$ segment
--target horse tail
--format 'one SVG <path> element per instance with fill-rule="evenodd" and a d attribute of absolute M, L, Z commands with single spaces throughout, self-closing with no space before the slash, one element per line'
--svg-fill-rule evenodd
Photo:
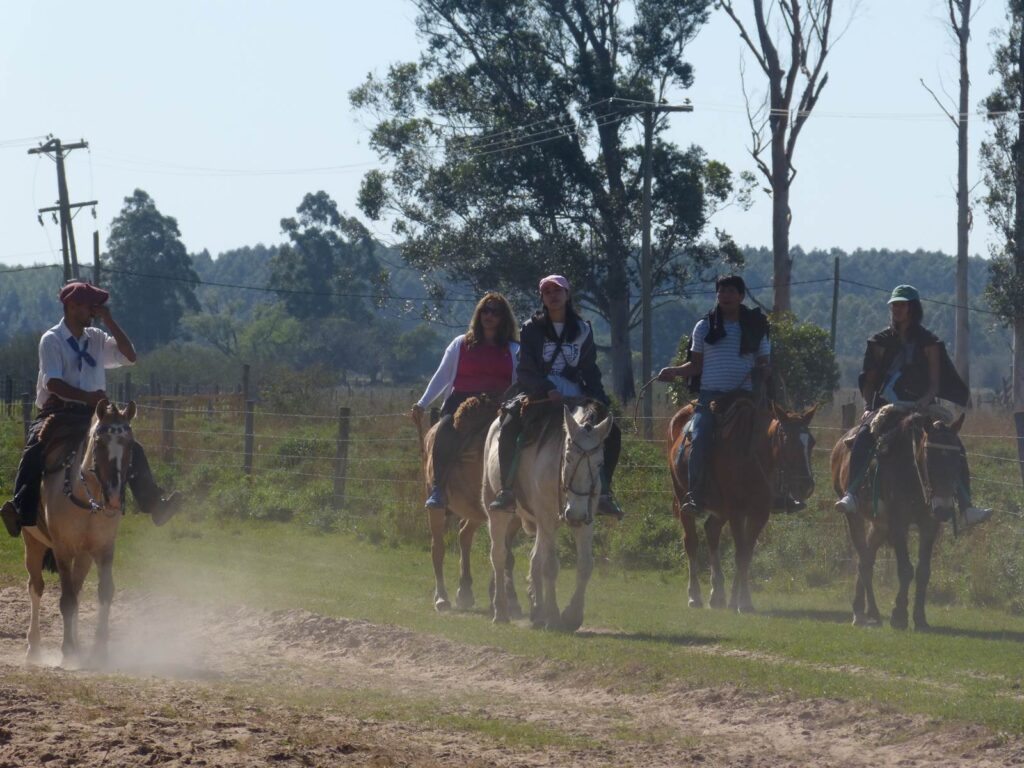
<path fill-rule="evenodd" d="M 42 566 L 47 572 L 54 573 L 58 572 L 57 564 L 53 550 L 48 548 L 44 554 L 42 564 Z"/>

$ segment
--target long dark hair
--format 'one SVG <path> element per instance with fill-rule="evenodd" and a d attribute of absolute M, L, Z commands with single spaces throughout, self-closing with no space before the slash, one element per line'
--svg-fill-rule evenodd
<path fill-rule="evenodd" d="M 567 295 L 565 308 L 566 312 L 566 323 L 568 330 L 565 337 L 569 340 L 573 339 L 578 336 L 583 325 L 584 321 L 574 304 L 571 293 Z M 540 318 L 554 331 L 554 327 L 549 315 L 547 307 L 542 303 L 540 311 L 535 316 L 535 318 Z"/>
<path fill-rule="evenodd" d="M 480 300 L 476 306 L 464 339 L 467 348 L 471 348 L 485 339 L 481 318 L 483 308 L 489 302 L 498 304 L 501 308 L 500 317 L 501 322 L 496 332 L 495 342 L 497 346 L 507 346 L 510 341 L 518 341 L 518 327 L 513 312 L 509 303 L 503 295 L 497 292 L 488 291 Z"/>

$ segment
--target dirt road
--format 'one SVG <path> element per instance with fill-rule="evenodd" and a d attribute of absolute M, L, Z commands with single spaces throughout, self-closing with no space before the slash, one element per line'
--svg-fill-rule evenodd
<path fill-rule="evenodd" d="M 580 670 L 388 626 L 317 615 L 299 610 L 272 612 L 236 606 L 223 609 L 188 606 L 169 598 L 143 594 L 120 594 L 114 607 L 110 662 L 72 670 L 59 668 L 60 623 L 54 590 L 44 597 L 46 665 L 28 668 L 23 662 L 28 603 L 23 589 L 0 589 L 0 766 L 292 766 L 685 766 L 861 766 L 884 767 L 1024 765 L 1024 745 L 1020 740 L 998 737 L 978 727 L 958 726 L 894 714 L 871 713 L 842 702 L 753 696 L 731 688 L 695 690 L 671 689 L 642 694 L 592 684 Z M 87 597 L 82 618 L 82 636 L 88 647 L 95 607 Z"/>

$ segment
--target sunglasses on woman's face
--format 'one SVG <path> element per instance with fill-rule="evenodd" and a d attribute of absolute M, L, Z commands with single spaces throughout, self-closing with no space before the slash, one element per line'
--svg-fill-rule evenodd
<path fill-rule="evenodd" d="M 500 316 L 501 312 L 501 308 L 497 306 L 493 305 L 486 305 L 481 308 L 481 315 L 488 315 Z"/>

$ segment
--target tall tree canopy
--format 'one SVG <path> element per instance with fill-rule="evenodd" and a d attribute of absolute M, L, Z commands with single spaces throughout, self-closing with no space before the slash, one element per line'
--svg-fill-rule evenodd
<path fill-rule="evenodd" d="M 270 260 L 270 284 L 277 289 L 290 315 L 300 319 L 315 319 L 337 316 L 353 319 L 368 318 L 368 296 L 386 281 L 374 253 L 375 245 L 367 230 L 355 219 L 341 216 L 335 202 L 323 191 L 305 195 L 297 210 L 298 217 L 282 219 L 281 226 L 290 241 L 280 247 Z"/>
<path fill-rule="evenodd" d="M 991 305 L 1002 320 L 1013 329 L 1013 354 L 1014 404 L 1016 408 L 1024 407 L 1024 123 L 1020 115 L 1024 102 L 1024 1 L 1010 0 L 1007 11 L 1007 26 L 1001 42 L 996 46 L 991 72 L 999 77 L 999 85 L 983 102 L 991 128 L 991 136 L 982 144 L 981 156 L 988 192 L 984 200 L 989 217 L 1003 239 L 993 245 L 990 266 L 990 282 L 986 292 Z"/>
<path fill-rule="evenodd" d="M 200 308 L 195 296 L 195 285 L 198 279 L 180 235 L 176 219 L 160 213 L 152 199 L 145 191 L 137 188 L 130 197 L 125 198 L 121 212 L 112 222 L 107 245 L 107 259 L 110 291 L 117 316 L 122 318 L 135 344 L 142 350 L 147 350 L 168 342 L 177 335 L 181 319 L 187 309 L 195 311 Z"/>
<path fill-rule="evenodd" d="M 476 287 L 534 292 L 539 276 L 556 271 L 570 276 L 578 303 L 606 318 L 610 327 L 614 390 L 625 399 L 635 394 L 628 331 L 639 319 L 639 261 L 642 150 L 632 117 L 691 84 L 694 70 L 684 59 L 684 48 L 707 18 L 708 0 L 414 0 L 423 51 L 417 62 L 393 65 L 385 78 L 371 77 L 351 94 L 352 105 L 376 117 L 370 141 L 389 169 L 366 174 L 359 205 L 372 220 L 390 216 L 408 262 L 425 271 L 439 269 Z M 710 216 L 733 192 L 730 170 L 695 146 L 684 150 L 659 138 L 653 154 L 653 284 L 657 293 L 679 293 L 696 272 L 721 258 L 738 259 L 739 251 L 723 232 L 713 243 L 702 240 Z"/>

